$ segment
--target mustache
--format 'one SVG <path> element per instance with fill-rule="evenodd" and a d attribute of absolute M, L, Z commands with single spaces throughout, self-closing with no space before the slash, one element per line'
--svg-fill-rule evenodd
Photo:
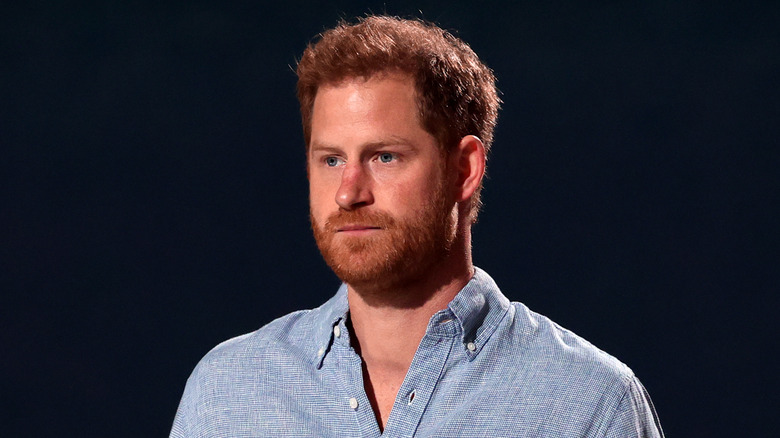
<path fill-rule="evenodd" d="M 390 214 L 380 211 L 371 212 L 361 209 L 349 211 L 345 210 L 341 210 L 329 216 L 324 224 L 327 231 L 335 231 L 344 226 L 351 225 L 363 225 L 385 229 L 395 227 L 396 221 Z"/>

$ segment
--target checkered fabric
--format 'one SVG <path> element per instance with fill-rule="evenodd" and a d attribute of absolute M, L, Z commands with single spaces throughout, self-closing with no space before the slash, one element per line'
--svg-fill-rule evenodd
<path fill-rule="evenodd" d="M 566 329 L 519 303 L 510 303 L 486 272 L 477 268 L 474 277 L 447 307 L 432 317 L 398 394 L 383 434 L 364 390 L 360 358 L 350 346 L 350 334 L 345 323 L 349 309 L 344 284 L 333 298 L 317 309 L 295 312 L 274 321 L 257 331 L 221 343 L 201 360 L 188 380 L 170 435 L 174 437 L 425 437 L 664 437 L 649 395 L 628 367 Z"/>

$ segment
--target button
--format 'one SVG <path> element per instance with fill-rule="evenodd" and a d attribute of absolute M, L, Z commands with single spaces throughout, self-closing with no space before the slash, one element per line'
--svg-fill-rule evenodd
<path fill-rule="evenodd" d="M 333 330 L 334 334 L 337 338 L 340 337 L 341 331 L 339 326 L 337 325 L 335 325 Z"/>
<path fill-rule="evenodd" d="M 355 399 L 354 397 L 349 399 L 349 404 L 351 409 L 356 410 L 357 410 L 358 406 L 358 402 L 356 398 Z"/>
<path fill-rule="evenodd" d="M 476 350 L 476 345 L 472 342 L 468 342 L 466 346 L 468 350 L 473 352 L 474 351 Z"/>
<path fill-rule="evenodd" d="M 324 354 L 325 350 L 325 348 L 323 347 L 319 349 L 317 354 L 318 356 L 322 356 Z"/>

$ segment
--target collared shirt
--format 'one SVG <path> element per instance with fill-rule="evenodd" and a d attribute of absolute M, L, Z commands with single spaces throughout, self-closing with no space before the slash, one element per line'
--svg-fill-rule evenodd
<path fill-rule="evenodd" d="M 219 344 L 201 360 L 188 380 L 174 423 L 170 437 L 620 437 L 663 437 L 661 427 L 647 392 L 627 366 L 565 329 L 519 303 L 509 301 L 485 272 L 477 268 L 474 277 L 445 309 L 433 314 L 397 396 L 383 434 L 364 390 L 361 359 L 352 348 L 346 323 L 348 305 L 346 285 L 342 286 L 334 297 L 317 309 L 293 313 L 272 322 L 257 331 Z"/>

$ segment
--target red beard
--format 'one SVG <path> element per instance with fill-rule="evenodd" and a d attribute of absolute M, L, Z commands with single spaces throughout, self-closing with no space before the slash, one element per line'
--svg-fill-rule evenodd
<path fill-rule="evenodd" d="M 426 205 L 409 218 L 396 218 L 383 211 L 372 211 L 362 208 L 355 210 L 341 210 L 331 215 L 322 226 L 311 215 L 312 227 L 316 242 L 326 262 L 341 280 L 353 286 L 368 286 L 372 289 L 398 288 L 423 276 L 431 267 L 445 258 L 450 251 L 455 235 L 454 219 L 452 215 L 452 207 L 447 200 L 441 183 L 434 193 L 433 203 Z M 368 236 L 351 236 L 337 235 L 337 229 L 348 224 L 359 224 L 381 228 Z"/>

